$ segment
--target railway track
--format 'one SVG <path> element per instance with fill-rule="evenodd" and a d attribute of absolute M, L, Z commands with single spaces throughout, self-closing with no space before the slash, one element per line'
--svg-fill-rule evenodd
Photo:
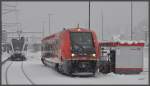
<path fill-rule="evenodd" d="M 25 75 L 25 80 L 26 80 L 30 83 L 28 84 L 34 85 L 35 85 L 35 84 L 29 76 L 29 74 L 28 76 L 24 69 L 23 65 L 23 61 L 22 61 L 20 62 L 21 68 L 20 68 L 23 75 L 24 77 Z M 5 73 L 5 77 L 6 85 L 10 85 L 9 80 L 9 76 L 8 76 L 10 69 L 13 64 L 15 65 L 15 62 L 11 61 L 10 63 L 6 68 Z M 23 83 L 21 84 L 25 84 L 27 83 Z M 20 79 L 22 79 L 21 77 Z M 14 77 L 14 79 L 15 79 L 15 78 Z"/>
<path fill-rule="evenodd" d="M 29 77 L 26 73 L 23 67 L 23 60 L 21 63 L 21 68 L 22 72 L 28 81 L 33 85 L 35 84 L 31 79 L 30 77 L 29 79 Z"/>
<path fill-rule="evenodd" d="M 8 85 L 8 71 L 10 67 L 13 63 L 12 61 L 7 67 L 5 73 L 6 85 Z"/>
<path fill-rule="evenodd" d="M 2 65 L 10 59 L 11 58 L 8 58 L 6 59 L 0 63 L 2 63 Z"/>

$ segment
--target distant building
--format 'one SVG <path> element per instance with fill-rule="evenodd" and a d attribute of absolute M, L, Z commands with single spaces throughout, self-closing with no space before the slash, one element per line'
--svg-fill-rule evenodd
<path fill-rule="evenodd" d="M 7 31 L 6 30 L 2 30 L 2 43 L 6 43 L 7 41 Z"/>

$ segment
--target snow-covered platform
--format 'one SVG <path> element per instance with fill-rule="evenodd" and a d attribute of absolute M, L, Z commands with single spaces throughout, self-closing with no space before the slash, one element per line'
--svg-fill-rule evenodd
<path fill-rule="evenodd" d="M 81 85 L 85 84 L 92 85 L 112 84 L 148 84 L 148 48 L 144 48 L 144 61 L 143 59 L 144 67 L 144 72 L 142 72 L 139 74 L 116 74 L 112 73 L 106 74 L 98 73 L 96 77 L 70 77 L 59 73 L 53 69 L 49 67 L 44 66 L 40 60 L 40 56 L 41 52 L 35 53 L 28 52 L 27 55 L 27 60 L 23 62 L 23 64 L 22 66 L 22 62 L 13 62 L 11 66 L 9 68 L 7 72 L 7 84 L 13 85 L 18 84 L 32 84 L 39 85 L 37 84 L 52 85 L 63 85 L 70 84 Z M 6 72 L 7 68 L 11 62 L 9 61 L 2 65 L 2 83 L 3 85 L 6 84 Z M 23 71 L 22 72 L 22 68 L 23 66 Z"/>

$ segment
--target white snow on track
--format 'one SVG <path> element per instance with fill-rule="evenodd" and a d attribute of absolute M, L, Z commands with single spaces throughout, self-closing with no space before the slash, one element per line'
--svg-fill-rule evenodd
<path fill-rule="evenodd" d="M 8 68 L 7 77 L 8 75 L 7 79 L 8 77 L 7 81 L 8 79 L 8 84 L 13 84 L 11 85 L 18 84 L 30 84 L 30 83 L 26 78 L 23 73 L 21 69 L 21 62 L 13 61 L 9 69 Z M 5 84 L 7 83 L 5 82 L 4 82 Z M 4 73 L 4 72 L 3 71 L 3 73 Z M 6 75 L 6 72 L 5 73 Z M 5 78 L 6 80 L 6 77 Z M 3 82 L 2 83 L 3 85 Z"/>
<path fill-rule="evenodd" d="M 41 61 L 40 60 L 40 56 L 41 52 L 34 53 L 28 52 L 27 55 L 27 61 L 24 61 L 23 63 L 24 69 L 29 78 L 37 85 L 40 84 L 51 85 L 49 84 L 53 85 L 56 84 L 54 85 L 61 84 L 59 85 L 68 84 L 82 85 L 81 84 L 91 85 L 96 84 L 94 85 L 105 84 L 141 84 L 148 84 L 148 48 L 144 48 L 144 72 L 143 72 L 139 74 L 117 74 L 111 73 L 107 74 L 97 73 L 99 74 L 95 77 L 72 77 L 64 75 L 59 73 L 53 69 L 49 67 L 43 65 Z M 27 81 L 21 70 L 21 62 L 16 62 L 14 63 L 13 63 L 9 70 L 9 74 L 8 74 L 10 78 L 9 79 L 10 84 L 29 84 L 28 79 Z M 2 84 L 5 84 L 5 79 L 4 75 L 6 67 L 8 66 L 9 62 L 6 62 L 2 67 Z"/>

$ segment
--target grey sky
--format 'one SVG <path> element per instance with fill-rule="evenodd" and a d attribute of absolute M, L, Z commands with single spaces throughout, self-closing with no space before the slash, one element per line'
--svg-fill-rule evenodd
<path fill-rule="evenodd" d="M 23 2 L 23 1 L 17 3 L 18 13 L 18 17 L 17 21 L 21 23 L 22 24 L 21 28 L 25 31 L 42 31 L 42 22 L 46 23 L 44 25 L 45 35 L 48 35 L 49 28 L 48 21 L 48 13 L 52 13 L 51 20 L 51 27 L 52 31 L 51 33 L 57 32 L 61 30 L 65 27 L 65 28 L 69 28 L 76 27 L 78 23 L 81 26 L 79 27 L 88 28 L 88 2 L 77 2 L 79 1 L 71 2 L 51 2 L 53 1 L 47 2 Z M 97 33 L 98 38 L 100 39 L 101 31 L 101 10 L 103 10 L 104 22 L 104 39 L 106 40 L 110 40 L 113 35 L 120 34 L 126 34 L 125 38 L 130 40 L 130 17 L 131 19 L 130 10 L 131 2 L 125 1 L 118 2 L 116 1 L 112 2 L 92 1 L 91 4 L 91 29 L 95 30 Z M 139 2 L 133 2 L 133 27 L 137 26 L 139 22 L 144 21 L 142 20 L 148 21 L 148 2 L 141 1 Z M 9 21 L 7 22 L 12 22 L 16 21 L 14 14 L 15 13 L 10 13 L 3 16 L 3 21 L 1 22 Z M 16 30 L 16 27 L 12 27 L 10 28 L 5 28 L 9 31 L 14 30 L 12 31 Z"/>

